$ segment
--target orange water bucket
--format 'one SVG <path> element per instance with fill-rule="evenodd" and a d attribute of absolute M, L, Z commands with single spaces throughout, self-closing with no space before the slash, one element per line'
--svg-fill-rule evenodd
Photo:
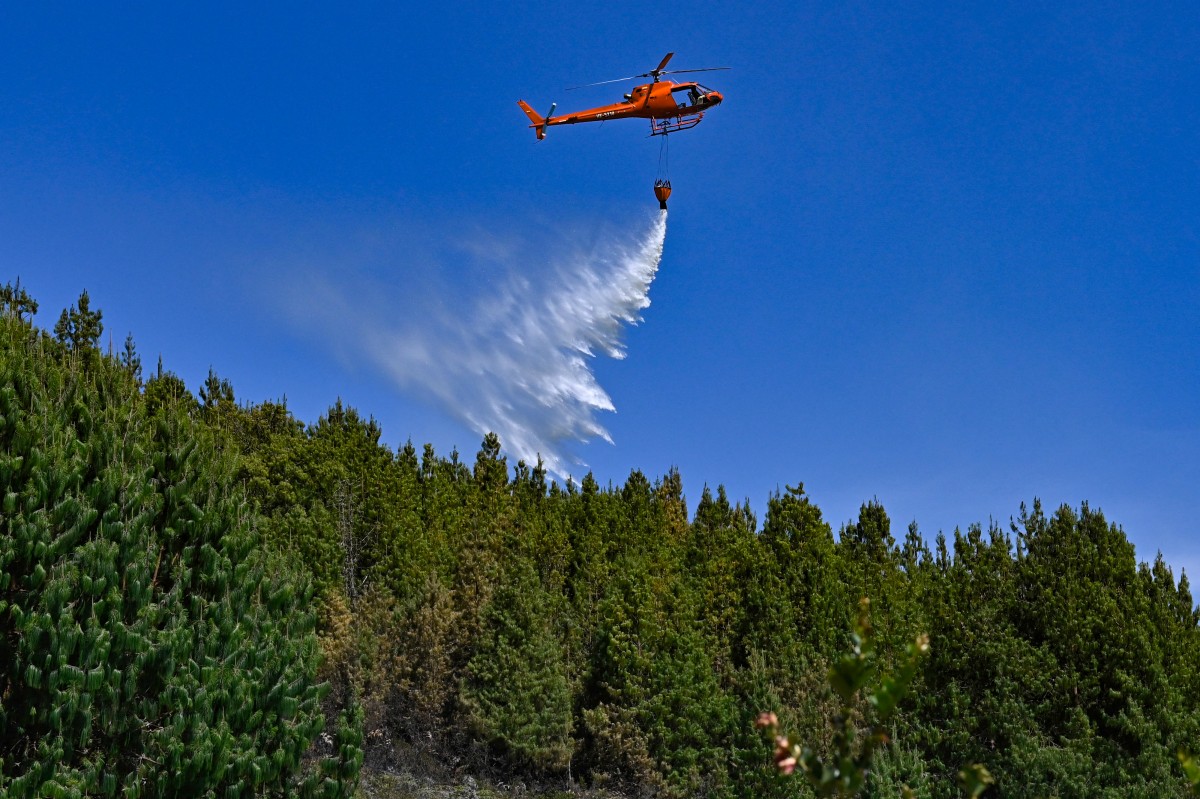
<path fill-rule="evenodd" d="M 654 188 L 654 193 L 660 204 L 660 210 L 667 210 L 667 200 L 671 193 L 671 185 L 669 180 L 665 181 L 660 179 L 655 181 Z"/>

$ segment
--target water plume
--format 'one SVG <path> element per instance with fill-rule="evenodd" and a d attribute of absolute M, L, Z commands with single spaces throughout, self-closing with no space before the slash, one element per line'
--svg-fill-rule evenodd
<path fill-rule="evenodd" d="M 616 410 L 611 398 L 598 381 L 592 368 L 594 357 L 625 358 L 623 331 L 640 320 L 663 253 L 667 214 L 663 210 L 641 237 L 604 236 L 596 246 L 584 247 L 567 233 L 550 242 L 484 240 L 466 248 L 478 265 L 473 290 L 465 296 L 461 286 L 430 287 L 409 297 L 404 313 L 384 312 L 374 291 L 347 292 L 328 281 L 315 289 L 321 293 L 325 332 L 351 360 L 367 360 L 404 392 L 432 401 L 479 433 L 496 432 L 508 454 L 532 464 L 540 457 L 551 472 L 564 477 L 580 464 L 574 445 L 598 438 L 612 442 L 599 414 Z"/>

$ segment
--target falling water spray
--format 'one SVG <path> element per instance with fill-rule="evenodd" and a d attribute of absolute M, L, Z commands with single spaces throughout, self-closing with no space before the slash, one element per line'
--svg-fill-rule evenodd
<path fill-rule="evenodd" d="M 573 447 L 596 438 L 612 441 L 599 415 L 616 410 L 612 399 L 595 377 L 592 361 L 599 356 L 625 358 L 624 332 L 650 304 L 649 290 L 657 272 L 665 242 L 667 211 L 662 210 L 642 235 L 621 240 L 619 236 L 605 236 L 601 245 L 592 247 L 527 242 L 515 252 L 482 253 L 492 259 L 489 284 L 477 286 L 475 296 L 462 297 L 461 290 L 420 298 L 402 318 L 371 314 L 367 300 L 337 290 L 329 280 L 319 288 L 330 311 L 323 332 L 337 338 L 338 349 L 381 370 L 401 391 L 432 401 L 479 433 L 496 432 L 509 455 L 533 463 L 540 457 L 551 472 L 564 477 L 581 463 Z M 564 252 L 550 258 L 546 269 L 529 271 L 529 252 Z"/>

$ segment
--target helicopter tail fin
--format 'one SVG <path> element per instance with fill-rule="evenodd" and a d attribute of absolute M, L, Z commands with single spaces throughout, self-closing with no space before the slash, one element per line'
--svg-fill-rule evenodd
<path fill-rule="evenodd" d="M 549 117 L 553 112 L 557 104 L 552 104 L 550 111 L 547 117 L 542 117 L 530 106 L 524 100 L 519 100 L 518 104 L 533 123 L 529 126 L 535 128 L 537 137 L 540 141 L 545 138 L 546 128 L 549 121 Z"/>

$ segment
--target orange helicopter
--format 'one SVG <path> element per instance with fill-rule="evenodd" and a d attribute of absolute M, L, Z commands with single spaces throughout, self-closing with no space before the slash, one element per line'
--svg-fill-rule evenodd
<path fill-rule="evenodd" d="M 650 120 L 652 137 L 693 127 L 701 121 L 705 111 L 723 102 L 722 94 L 694 82 L 659 81 L 662 75 L 724 70 L 730 67 L 675 70 L 670 71 L 663 69 L 675 53 L 669 52 L 655 69 L 639 75 L 569 88 L 576 89 L 649 77 L 653 82 L 637 86 L 620 102 L 558 116 L 553 115 L 557 104 L 552 104 L 546 116 L 542 117 L 522 99 L 517 102 L 529 118 L 539 140 L 544 140 L 548 126 L 629 118 L 645 118 Z"/>

